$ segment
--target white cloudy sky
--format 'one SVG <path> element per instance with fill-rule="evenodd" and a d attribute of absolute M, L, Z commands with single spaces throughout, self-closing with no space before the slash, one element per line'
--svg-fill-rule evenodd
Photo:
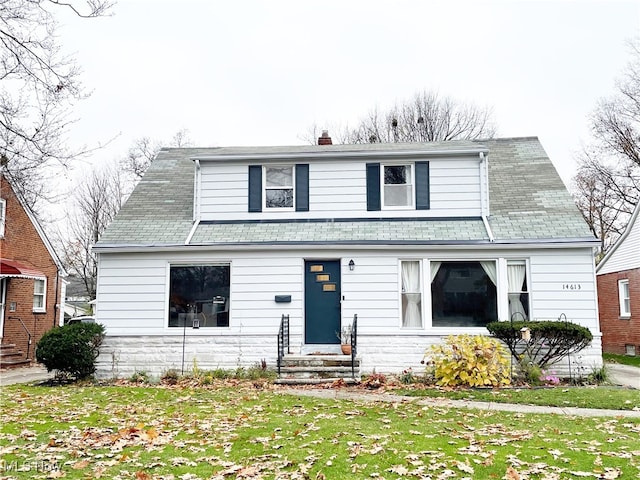
<path fill-rule="evenodd" d="M 636 1 L 395 1 L 325 0 L 321 2 L 295 0 L 169 1 L 120 0 L 109 17 L 84 21 L 64 15 L 59 37 L 66 51 L 73 54 L 84 71 L 83 82 L 94 93 L 74 111 L 79 119 L 72 132 L 72 143 L 92 145 L 117 137 L 106 147 L 93 155 L 92 162 L 111 160 L 125 154 L 134 139 L 144 136 L 168 141 L 178 129 L 186 129 L 197 146 L 284 145 L 305 143 L 301 138 L 311 124 L 355 123 L 375 106 L 383 108 L 425 89 L 493 108 L 500 136 L 538 136 L 566 183 L 573 176 L 575 153 L 588 138 L 588 116 L 600 97 L 610 95 L 630 56 L 625 42 L 639 34 L 640 4 Z"/>

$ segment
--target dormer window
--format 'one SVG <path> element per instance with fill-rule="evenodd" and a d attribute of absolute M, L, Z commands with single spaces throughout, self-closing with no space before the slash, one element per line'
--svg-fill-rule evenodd
<path fill-rule="evenodd" d="M 383 186 L 382 207 L 413 207 L 413 170 L 411 165 L 383 165 Z"/>
<path fill-rule="evenodd" d="M 366 183 L 367 211 L 411 209 L 422 210 L 429 210 L 430 204 L 429 161 L 420 161 L 413 163 L 399 164 L 366 163 Z"/>
<path fill-rule="evenodd" d="M 281 165 L 248 165 L 248 212 L 279 211 L 293 211 L 304 212 L 309 211 L 309 164 Z"/>
<path fill-rule="evenodd" d="M 293 209 L 294 205 L 294 166 L 265 166 L 264 171 L 265 185 L 264 189 L 265 201 L 265 207 L 268 209 Z"/>

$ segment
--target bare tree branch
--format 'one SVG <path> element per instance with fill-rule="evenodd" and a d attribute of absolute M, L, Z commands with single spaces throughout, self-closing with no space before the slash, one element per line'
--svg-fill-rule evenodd
<path fill-rule="evenodd" d="M 74 11 L 78 16 L 87 18 L 99 16 L 108 12 L 113 2 L 106 0 L 63 1 L 51 0 L 3 0 L 0 4 L 0 116 L 0 165 L 3 172 L 14 181 L 14 185 L 34 211 L 38 199 L 46 195 L 49 190 L 40 175 L 41 167 L 56 168 L 66 168 L 71 160 L 83 154 L 82 150 L 73 150 L 68 147 L 66 133 L 74 122 L 70 115 L 75 103 L 86 97 L 79 79 L 80 71 L 72 58 L 62 55 L 56 37 L 57 24 L 54 13 L 57 8 L 66 7 Z"/>

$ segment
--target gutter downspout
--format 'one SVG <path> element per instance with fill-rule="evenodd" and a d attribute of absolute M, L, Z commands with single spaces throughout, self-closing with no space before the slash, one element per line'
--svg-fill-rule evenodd
<path fill-rule="evenodd" d="M 194 160 L 196 168 L 194 174 L 194 190 L 193 213 L 193 224 L 187 237 L 185 240 L 184 245 L 189 245 L 190 242 L 200 222 L 200 194 L 201 172 L 200 160 Z"/>
<path fill-rule="evenodd" d="M 495 238 L 492 231 L 488 220 L 489 210 L 488 183 L 488 159 L 483 152 L 479 153 L 480 162 L 479 167 L 480 171 L 480 175 L 481 213 L 481 217 L 490 242 L 495 242 Z"/>

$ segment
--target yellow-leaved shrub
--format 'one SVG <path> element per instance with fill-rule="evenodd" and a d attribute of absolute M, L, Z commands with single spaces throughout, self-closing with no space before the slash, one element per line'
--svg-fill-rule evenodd
<path fill-rule="evenodd" d="M 427 365 L 427 374 L 431 373 L 435 378 L 439 386 L 469 386 L 473 387 L 486 386 L 496 387 L 510 384 L 510 367 L 509 352 L 497 339 L 481 335 L 452 335 L 445 338 L 445 343 L 430 346 L 425 355 L 424 361 Z"/>

